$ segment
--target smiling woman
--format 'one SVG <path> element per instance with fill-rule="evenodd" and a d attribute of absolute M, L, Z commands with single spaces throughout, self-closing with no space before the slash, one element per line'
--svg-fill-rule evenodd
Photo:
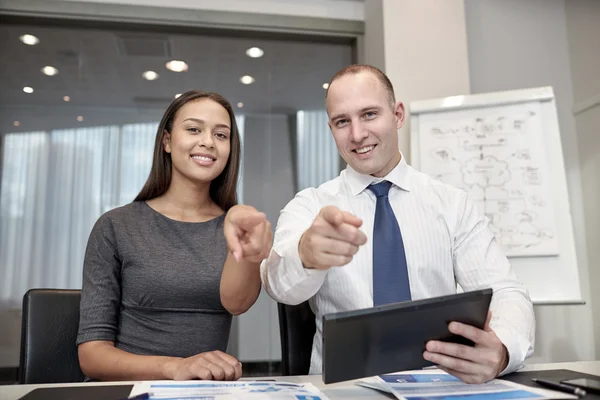
<path fill-rule="evenodd" d="M 270 249 L 271 229 L 265 215 L 248 206 L 237 206 L 236 193 L 241 143 L 231 105 L 221 95 L 191 90 L 173 101 L 164 114 L 157 131 L 152 167 L 146 183 L 134 202 L 106 213 L 98 220 L 90 235 L 84 263 L 79 332 L 77 340 L 81 368 L 88 377 L 104 380 L 141 379 L 197 379 L 234 380 L 242 376 L 241 363 L 226 352 L 232 316 L 245 312 L 255 301 L 260 291 L 259 263 Z M 239 217 L 245 220 L 244 226 L 238 226 Z"/>

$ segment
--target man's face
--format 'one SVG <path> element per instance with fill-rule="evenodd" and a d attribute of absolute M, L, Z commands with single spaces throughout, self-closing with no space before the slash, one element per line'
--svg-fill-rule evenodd
<path fill-rule="evenodd" d="M 391 106 L 387 91 L 381 82 L 371 72 L 361 72 L 357 74 L 349 74 L 336 79 L 329 87 L 326 106 L 329 117 L 329 126 L 332 132 L 339 152 L 343 159 L 355 170 L 359 173 L 381 177 L 387 175 L 398 163 L 401 157 L 398 146 L 398 129 L 403 125 L 404 117 L 404 108 L 401 102 Z"/>

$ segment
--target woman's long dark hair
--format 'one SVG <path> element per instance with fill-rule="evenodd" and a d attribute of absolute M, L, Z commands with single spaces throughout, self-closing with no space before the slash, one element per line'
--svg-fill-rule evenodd
<path fill-rule="evenodd" d="M 211 182 L 210 189 L 210 196 L 213 201 L 226 212 L 237 203 L 237 196 L 236 192 L 239 170 L 241 148 L 239 134 L 233 110 L 229 102 L 219 94 L 193 90 L 183 94 L 173 101 L 165 112 L 159 125 L 156 137 L 152 166 L 148 179 L 134 201 L 145 201 L 158 197 L 165 193 L 171 184 L 172 174 L 172 164 L 171 155 L 164 150 L 163 139 L 166 131 L 171 133 L 174 120 L 177 113 L 185 104 L 202 99 L 211 99 L 225 108 L 230 116 L 231 129 L 230 140 L 230 154 L 226 165 L 222 173 Z"/>

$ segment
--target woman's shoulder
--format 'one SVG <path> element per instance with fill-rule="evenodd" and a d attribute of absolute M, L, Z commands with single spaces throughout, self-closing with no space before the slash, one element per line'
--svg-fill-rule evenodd
<path fill-rule="evenodd" d="M 142 202 L 134 202 L 118 207 L 117 207 L 105 212 L 99 217 L 95 225 L 95 229 L 103 229 L 108 227 L 113 228 L 118 225 L 135 223 L 140 221 L 143 217 L 143 207 L 146 205 Z"/>
<path fill-rule="evenodd" d="M 139 201 L 135 201 L 122 206 L 117 207 L 109 210 L 102 214 L 99 220 L 104 220 L 117 221 L 125 219 L 134 218 L 139 218 L 143 213 L 143 209 L 146 203 Z"/>

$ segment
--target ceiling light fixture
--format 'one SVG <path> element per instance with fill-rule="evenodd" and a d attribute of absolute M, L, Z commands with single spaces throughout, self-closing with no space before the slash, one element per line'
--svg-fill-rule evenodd
<path fill-rule="evenodd" d="M 146 71 L 141 75 L 147 80 L 152 81 L 158 79 L 159 76 L 160 75 L 153 71 L 148 70 L 150 71 Z"/>
<path fill-rule="evenodd" d="M 175 98 L 176 99 L 180 97 L 181 95 L 181 93 L 179 93 L 174 96 Z"/>
<path fill-rule="evenodd" d="M 244 103 L 242 102 L 238 102 L 237 105 L 238 108 L 242 108 L 244 107 Z"/>
<path fill-rule="evenodd" d="M 77 116 L 77 121 L 81 122 L 85 119 L 84 118 L 83 116 Z"/>
<path fill-rule="evenodd" d="M 247 75 L 245 75 L 240 78 L 240 82 L 247 85 L 252 83 L 255 82 L 255 78 L 252 78 L 254 77 Z"/>
<path fill-rule="evenodd" d="M 322 85 L 323 89 L 328 89 L 329 85 L 329 83 L 325 83 Z"/>
<path fill-rule="evenodd" d="M 34 89 L 31 87 L 30 87 L 27 86 L 23 88 L 23 92 L 30 94 L 34 92 Z"/>
<path fill-rule="evenodd" d="M 59 73 L 58 69 L 52 66 L 46 66 L 41 69 L 42 73 L 48 76 L 54 76 L 58 74 Z"/>
<path fill-rule="evenodd" d="M 39 43 L 39 39 L 35 36 L 30 34 L 25 34 L 21 36 L 20 35 L 20 39 L 24 44 L 29 45 L 36 45 Z"/>
<path fill-rule="evenodd" d="M 16 127 L 20 126 L 20 122 L 19 121 L 15 121 L 14 120 L 13 125 Z"/>
<path fill-rule="evenodd" d="M 246 50 L 247 57 L 248 56 L 252 58 L 259 58 L 263 56 L 264 55 L 264 51 L 261 48 L 257 47 L 252 47 Z"/>
<path fill-rule="evenodd" d="M 69 102 L 71 100 L 69 96 L 64 96 L 63 99 L 65 102 Z"/>
<path fill-rule="evenodd" d="M 188 70 L 188 63 L 187 65 L 184 61 L 176 60 L 172 60 L 166 63 L 166 68 L 174 72 L 184 72 Z"/>

